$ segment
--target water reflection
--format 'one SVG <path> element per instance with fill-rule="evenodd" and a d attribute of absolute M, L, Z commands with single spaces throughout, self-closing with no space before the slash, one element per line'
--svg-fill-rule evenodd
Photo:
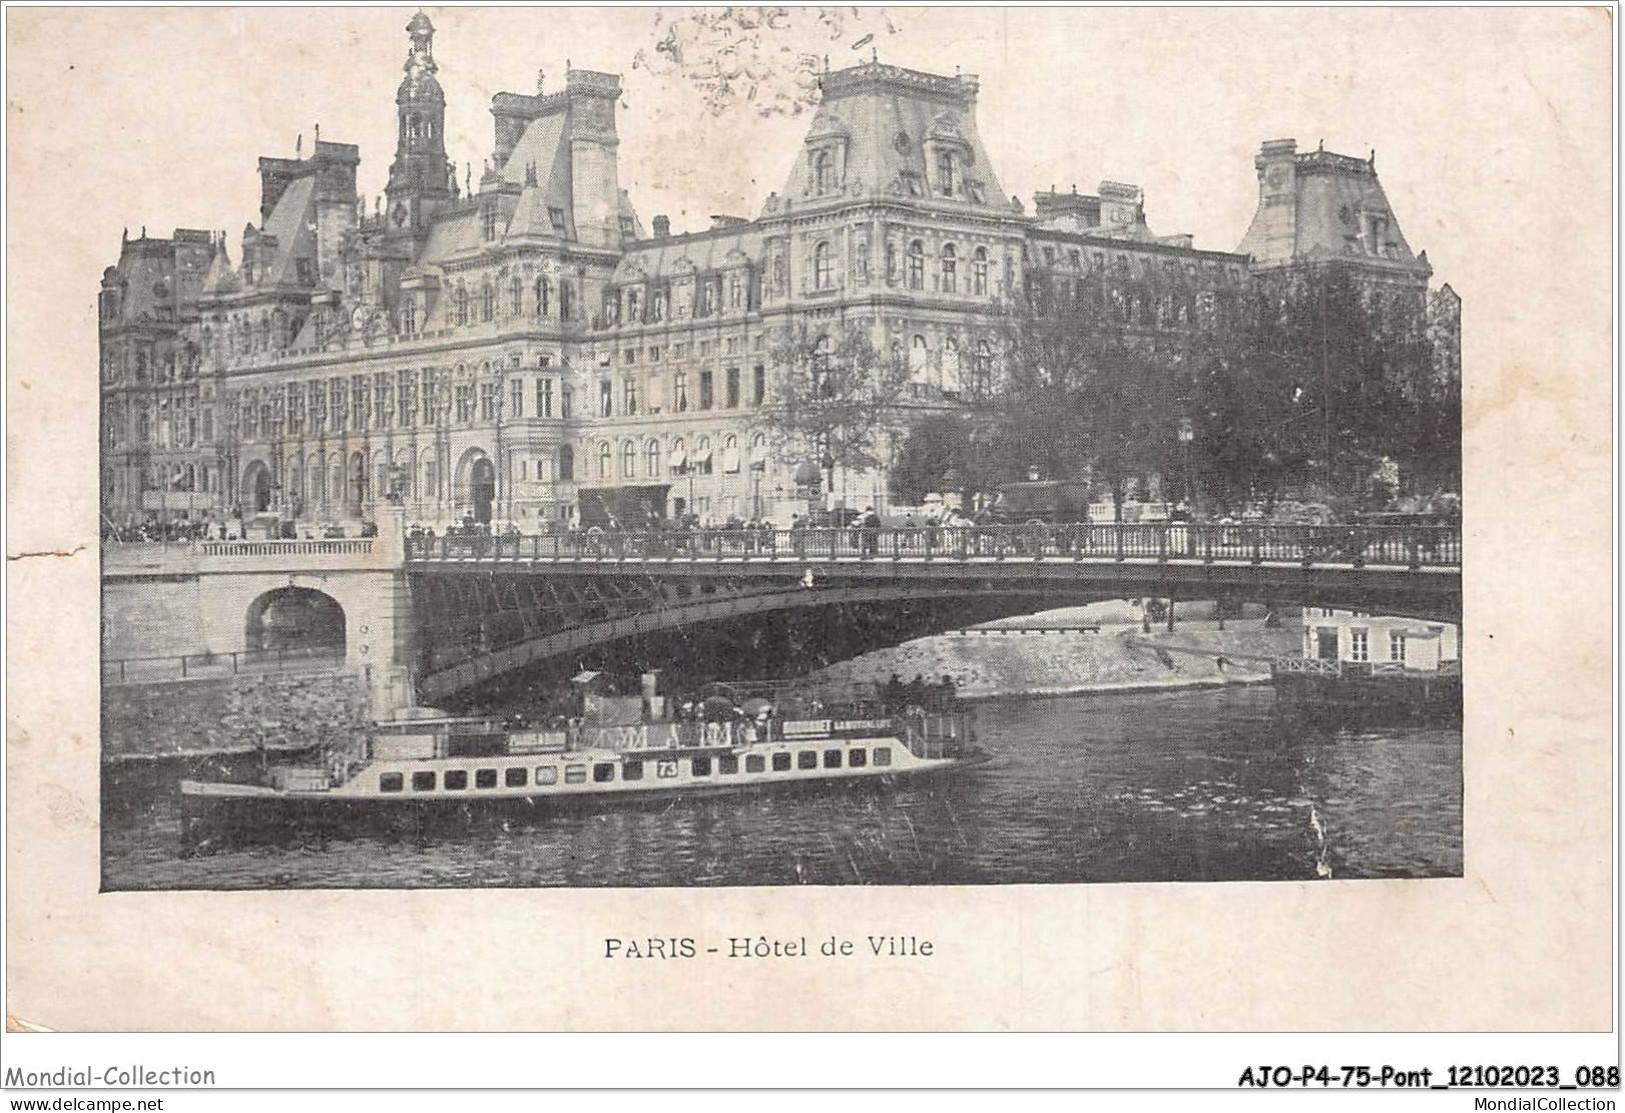
<path fill-rule="evenodd" d="M 1277 717 L 1267 688 L 995 702 L 977 707 L 978 735 L 996 759 L 985 769 L 918 787 L 847 786 L 836 790 L 704 797 L 640 806 L 403 830 L 272 842 L 180 858 L 175 767 L 110 777 L 104 792 L 104 884 L 109 888 L 643 886 L 1029 883 L 1458 876 L 1461 872 L 1461 731 L 1411 726 L 1335 733 Z"/>

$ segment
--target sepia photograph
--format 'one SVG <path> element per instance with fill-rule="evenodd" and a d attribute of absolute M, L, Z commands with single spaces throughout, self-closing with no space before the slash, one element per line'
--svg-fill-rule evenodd
<path fill-rule="evenodd" d="M 1610 15 L 1581 9 L 403 6 L 8 9 L 8 1019 L 66 1030 L 1289 1031 L 1573 1028 L 1608 1021 L 1612 978 L 1611 494 Z M 404 988 L 426 954 L 458 956 L 435 987 Z"/>
<path fill-rule="evenodd" d="M 1165 226 L 1146 186 L 1112 179 L 1054 182 L 1022 196 L 982 140 L 1021 123 L 982 103 L 983 79 L 944 57 L 928 70 L 886 59 L 912 16 L 885 12 L 697 10 L 654 17 L 650 45 L 550 74 L 481 102 L 447 94 L 442 75 L 478 67 L 483 44 L 452 11 L 368 17 L 402 62 L 395 94 L 370 108 L 394 127 L 392 152 L 290 118 L 293 144 L 228 169 L 259 186 L 243 228 L 126 228 L 100 280 L 103 873 L 106 888 L 813 885 L 1446 877 L 1461 875 L 1461 298 L 1402 227 L 1430 215 L 1379 177 L 1377 153 L 1268 134 L 1211 189 L 1255 201 L 1250 220 L 1217 243 Z M 654 211 L 618 124 L 646 101 L 645 85 L 693 83 L 717 119 L 771 120 L 800 144 L 739 166 L 775 189 L 703 220 Z M 489 110 L 483 145 L 449 143 Z"/>

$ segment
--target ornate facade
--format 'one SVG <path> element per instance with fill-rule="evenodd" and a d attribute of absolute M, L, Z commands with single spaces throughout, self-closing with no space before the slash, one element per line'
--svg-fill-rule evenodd
<path fill-rule="evenodd" d="M 940 76 L 872 62 L 822 75 L 822 98 L 788 178 L 754 219 L 717 215 L 707 230 L 675 235 L 662 215 L 646 231 L 617 175 L 617 75 L 571 68 L 560 91 L 495 96 L 492 158 L 460 184 L 444 150 L 446 105 L 433 56 L 433 27 L 421 12 L 408 25 L 410 44 L 396 103 L 399 136 L 386 191 L 369 212 L 356 193 L 357 147 L 317 139 L 308 157 L 260 159 L 261 222 L 245 227 L 234 266 L 223 233 L 178 230 L 171 239 L 130 239 L 101 284 L 104 514 L 115 524 L 155 512 L 277 512 L 309 522 L 356 521 L 384 496 L 404 500 L 410 521 L 512 520 L 525 529 L 572 520 L 591 492 L 635 487 L 669 512 L 789 518 L 797 462 L 776 458 L 756 414 L 772 402 L 772 339 L 790 325 L 858 327 L 908 368 L 910 399 L 921 407 L 949 406 L 994 371 L 999 309 L 1037 271 L 1078 282 L 1133 276 L 1158 293 L 1109 302 L 1123 326 L 1154 332 L 1200 328 L 1217 289 L 1249 284 L 1257 273 L 1341 251 L 1332 233 L 1352 227 L 1360 265 L 1423 300 L 1429 268 L 1406 247 L 1369 162 L 1266 144 L 1260 157 L 1261 209 L 1238 254 L 1194 249 L 1188 237 L 1152 234 L 1138 187 L 1103 181 L 1097 194 L 1039 193 L 1033 212 L 1004 192 L 977 134 L 975 76 Z M 839 478 L 849 502 L 885 505 L 885 473 Z"/>

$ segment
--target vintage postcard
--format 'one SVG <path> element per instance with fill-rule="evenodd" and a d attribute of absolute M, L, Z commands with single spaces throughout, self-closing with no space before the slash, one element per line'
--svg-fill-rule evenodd
<path fill-rule="evenodd" d="M 1568 9 L 407 8 L 9 11 L 9 1015 L 61 1029 L 1594 1029 L 1610 1023 L 1613 836 L 1609 709 L 1611 17 Z M 452 946 L 468 992 L 415 986 L 408 956 Z"/>

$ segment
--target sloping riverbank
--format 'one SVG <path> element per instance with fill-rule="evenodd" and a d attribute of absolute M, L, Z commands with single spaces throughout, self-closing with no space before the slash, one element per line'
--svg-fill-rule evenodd
<path fill-rule="evenodd" d="M 1179 622 L 1172 633 L 1160 628 L 1147 635 L 1139 624 L 1101 624 L 1096 632 L 1080 624 L 1058 630 L 1059 621 L 1048 616 L 1034 616 L 1029 625 L 1046 627 L 1039 632 L 986 627 L 924 638 L 834 664 L 817 675 L 833 685 L 882 684 L 894 675 L 906 682 L 918 676 L 930 681 L 951 677 L 961 697 L 968 699 L 1224 686 L 1268 681 L 1270 656 L 1294 652 L 1301 637 L 1295 628 L 1268 628 L 1262 618 L 1229 620 L 1221 631 L 1215 621 Z"/>

